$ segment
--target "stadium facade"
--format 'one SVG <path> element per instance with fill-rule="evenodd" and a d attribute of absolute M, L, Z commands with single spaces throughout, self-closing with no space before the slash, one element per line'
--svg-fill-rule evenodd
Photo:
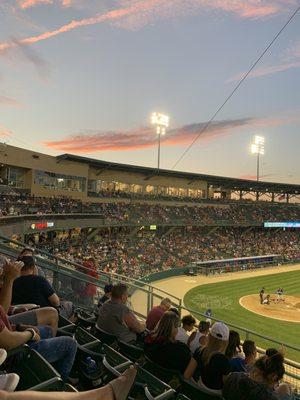
<path fill-rule="evenodd" d="M 300 201 L 300 185 L 265 182 L 214 176 L 194 173 L 160 169 L 109 162 L 68 154 L 60 155 L 56 157 L 12 146 L 2 143 L 0 147 L 0 176 L 2 184 L 22 190 L 36 196 L 66 196 L 84 201 L 102 202 L 106 193 L 118 193 L 119 197 L 144 196 L 151 198 L 163 197 L 171 200 L 175 198 L 193 200 L 221 199 L 225 200 L 234 199 L 245 199 L 296 202 Z"/>

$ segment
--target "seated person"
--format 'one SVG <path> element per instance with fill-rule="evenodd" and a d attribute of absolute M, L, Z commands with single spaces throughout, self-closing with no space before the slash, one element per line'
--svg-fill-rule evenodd
<path fill-rule="evenodd" d="M 233 330 L 230 330 L 229 335 L 229 339 L 227 347 L 225 353 L 226 357 L 230 360 L 234 358 L 241 357 L 241 345 L 239 333 Z"/>
<path fill-rule="evenodd" d="M 36 309 L 12 315 L 9 315 L 9 322 L 14 325 L 22 324 L 28 327 L 33 326 L 46 327 L 50 327 L 52 332 L 47 334 L 47 329 L 43 329 L 44 333 L 40 332 L 42 338 L 51 337 L 55 337 L 57 332 L 58 322 L 58 314 L 56 309 L 52 307 L 47 307 L 40 309 Z M 10 260 L 6 260 L 5 265 L 3 266 L 1 278 L 2 280 L 2 285 L 0 293 L 0 304 L 4 307 L 5 312 L 9 313 L 11 309 L 11 298 L 13 283 L 15 279 L 19 277 L 23 263 L 18 261 L 12 263 Z"/>
<path fill-rule="evenodd" d="M 12 326 L 6 313 L 10 306 L 11 294 L 14 279 L 18 277 L 23 266 L 23 262 L 15 262 L 5 265 L 5 270 L 10 271 L 5 273 L 5 278 L 3 282 L 0 299 L 0 348 L 7 350 L 11 350 L 24 344 L 28 344 L 30 348 L 34 349 L 38 352 L 50 363 L 55 363 L 55 367 L 60 374 L 63 380 L 67 380 L 74 361 L 77 349 L 77 343 L 72 337 L 58 337 L 46 339 L 41 339 L 40 330 L 35 327 L 20 325 Z M 19 317 L 20 314 L 12 317 Z"/>
<path fill-rule="evenodd" d="M 106 284 L 104 287 L 104 295 L 99 299 L 98 304 L 98 308 L 99 308 L 107 301 L 111 299 L 111 293 L 113 286 L 112 284 Z"/>
<path fill-rule="evenodd" d="M 234 372 L 248 372 L 250 371 L 252 366 L 255 361 L 257 353 L 257 350 L 254 341 L 249 340 L 245 340 L 242 347 L 245 358 L 240 357 L 240 356 L 230 359 L 229 364 L 230 362 L 231 371 Z"/>
<path fill-rule="evenodd" d="M 212 327 L 208 337 L 208 342 L 206 346 L 194 356 L 198 363 L 198 367 L 202 382 L 207 388 L 219 391 L 223 388 L 224 382 L 230 372 L 230 366 L 229 361 L 225 354 L 229 338 L 229 329 L 224 323 L 216 322 Z"/>
<path fill-rule="evenodd" d="M 199 321 L 198 331 L 192 333 L 189 338 L 188 343 L 190 347 L 192 354 L 194 354 L 196 350 L 205 346 L 206 346 L 208 338 L 209 329 L 210 327 L 210 323 L 206 321 Z"/>
<path fill-rule="evenodd" d="M 181 320 L 182 326 L 178 328 L 178 332 L 176 336 L 176 340 L 180 341 L 183 343 L 187 344 L 190 336 L 189 336 L 187 332 L 191 332 L 194 328 L 196 322 L 195 318 L 191 315 L 185 315 Z"/>
<path fill-rule="evenodd" d="M 225 383 L 223 389 L 222 394 L 225 400 L 276 400 L 281 399 L 287 400 L 294 399 L 290 386 L 284 383 L 282 384 L 278 384 L 283 377 L 285 372 L 283 355 L 275 349 L 268 349 L 265 355 L 259 358 L 254 364 L 249 376 L 247 374 L 237 372 L 230 374 Z"/>
<path fill-rule="evenodd" d="M 182 374 L 185 379 L 190 379 L 195 371 L 197 364 L 191 353 L 189 347 L 185 344 L 175 339 L 178 332 L 180 321 L 179 317 L 174 313 L 170 311 L 166 311 L 157 325 L 154 331 L 145 338 L 144 348 L 145 354 L 150 360 L 164 368 L 175 370 Z"/>
<path fill-rule="evenodd" d="M 145 331 L 145 324 L 139 321 L 126 304 L 128 299 L 128 287 L 124 284 L 120 283 L 113 286 L 111 293 L 111 299 L 106 302 L 100 307 L 96 326 L 105 331 L 115 336 L 120 340 L 129 343 L 134 343 L 137 339 L 137 335 Z"/>
<path fill-rule="evenodd" d="M 147 317 L 146 322 L 146 326 L 149 331 L 150 331 L 154 330 L 157 324 L 165 312 L 169 310 L 171 306 L 171 300 L 168 298 L 163 298 L 159 306 L 154 306 L 150 311 Z"/>
<path fill-rule="evenodd" d="M 68 319 L 72 318 L 74 311 L 72 302 L 61 302 L 59 298 L 50 284 L 47 279 L 41 276 L 37 275 L 36 270 L 35 261 L 32 256 L 22 256 L 20 259 L 24 264 L 21 270 L 21 276 L 16 279 L 13 284 L 12 299 L 12 304 L 29 303 L 34 303 L 42 307 L 47 307 L 52 306 L 58 309 L 61 315 Z"/>

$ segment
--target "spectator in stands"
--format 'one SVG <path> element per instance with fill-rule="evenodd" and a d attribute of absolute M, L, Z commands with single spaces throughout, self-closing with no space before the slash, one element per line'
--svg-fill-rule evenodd
<path fill-rule="evenodd" d="M 176 336 L 176 340 L 180 341 L 183 343 L 187 344 L 188 342 L 189 337 L 190 337 L 188 333 L 189 333 L 194 329 L 196 321 L 194 317 L 191 315 L 185 315 L 181 320 L 181 324 L 183 325 L 178 328 L 178 332 Z"/>
<path fill-rule="evenodd" d="M 108 284 L 104 286 L 104 295 L 99 299 L 98 303 L 98 307 L 100 307 L 107 301 L 111 299 L 111 294 L 113 286 L 112 284 Z"/>
<path fill-rule="evenodd" d="M 188 343 L 190 347 L 192 354 L 194 354 L 195 353 L 197 349 L 204 347 L 207 345 L 209 329 L 211 324 L 207 321 L 199 321 L 198 331 L 192 333 L 189 338 Z"/>
<path fill-rule="evenodd" d="M 245 340 L 242 347 L 243 347 L 243 352 L 245 356 L 245 358 L 239 357 L 241 356 L 235 357 L 229 360 L 231 369 L 231 372 L 249 372 L 252 366 L 255 361 L 257 353 L 257 350 L 254 341 L 249 340 Z"/>
<path fill-rule="evenodd" d="M 73 338 L 69 337 L 58 337 L 46 339 L 41 339 L 39 328 L 24 326 L 12 326 L 6 313 L 8 309 L 11 300 L 12 282 L 20 273 L 23 263 L 19 261 L 9 265 L 10 275 L 12 277 L 9 281 L 4 279 L 4 285 L 1 292 L 2 303 L 0 303 L 0 348 L 7 350 L 11 350 L 24 344 L 27 344 L 38 352 L 50 363 L 55 363 L 55 367 L 61 375 L 63 380 L 67 380 L 68 377 L 75 359 L 77 344 Z"/>
<path fill-rule="evenodd" d="M 225 400 L 274 400 L 283 399 L 287 400 L 293 398 L 289 385 L 285 384 L 278 385 L 280 381 L 283 377 L 285 372 L 283 355 L 275 349 L 268 349 L 266 354 L 258 359 L 251 370 L 249 376 L 246 374 L 237 372 L 230 374 L 224 385 L 222 393 Z"/>
<path fill-rule="evenodd" d="M 46 278 L 36 275 L 36 267 L 34 258 L 30 256 L 24 256 L 19 259 L 24 263 L 21 272 L 21 276 L 16 279 L 13 284 L 12 299 L 12 304 L 29 303 L 35 303 L 42 307 L 52 306 L 59 310 L 59 313 L 63 316 L 68 319 L 72 318 L 74 313 L 73 304 L 67 301 L 61 301 Z"/>
<path fill-rule="evenodd" d="M 165 312 L 169 310 L 171 306 L 171 300 L 168 298 L 163 298 L 159 306 L 154 306 L 149 313 L 146 320 L 146 325 L 147 329 L 151 331 L 154 330 L 157 324 Z"/>
<path fill-rule="evenodd" d="M 185 379 L 189 379 L 192 377 L 197 365 L 196 361 L 192 356 L 189 347 L 185 344 L 175 339 L 178 332 L 178 328 L 180 324 L 180 319 L 176 314 L 170 311 L 166 311 L 159 321 L 154 331 L 145 338 L 144 350 L 147 357 L 152 361 L 162 367 L 178 371 L 183 375 Z"/>
<path fill-rule="evenodd" d="M 89 307 L 89 306 L 93 307 L 94 305 L 94 296 L 95 296 L 97 292 L 97 288 L 94 284 L 90 283 L 86 283 L 84 290 L 81 294 L 85 306 Z M 95 260 L 93 257 L 89 257 L 83 264 L 84 268 L 84 273 L 89 276 L 98 279 L 99 277 Z"/>
<path fill-rule="evenodd" d="M 229 339 L 227 347 L 225 353 L 226 357 L 230 360 L 234 358 L 241 357 L 241 346 L 239 333 L 233 330 L 230 330 L 229 335 Z"/>
<path fill-rule="evenodd" d="M 0 396 L 1 400 L 126 400 L 136 377 L 137 369 L 133 365 L 123 373 L 123 374 L 106 385 L 97 389 L 85 392 L 76 393 L 58 392 L 44 392 L 26 391 L 11 393 L 0 390 Z"/>
<path fill-rule="evenodd" d="M 35 250 L 31 248 L 27 247 L 26 247 L 22 249 L 18 256 L 17 261 L 20 261 L 22 257 L 27 256 L 28 256 L 34 257 Z M 44 273 L 43 269 L 37 266 L 37 272 L 39 276 L 45 277 L 45 273 Z"/>
<path fill-rule="evenodd" d="M 118 339 L 128 343 L 134 343 L 137 339 L 137 334 L 141 334 L 145 329 L 145 324 L 139 321 L 126 304 L 128 299 L 128 287 L 124 284 L 120 283 L 113 286 L 111 293 L 111 299 L 104 303 L 100 308 L 96 326 L 110 334 L 115 335 Z"/>
<path fill-rule="evenodd" d="M 195 357 L 197 361 L 201 377 L 200 381 L 208 388 L 213 390 L 220 391 L 223 387 L 224 382 L 230 372 L 230 366 L 229 361 L 225 354 L 229 338 L 229 329 L 224 323 L 216 322 L 212 327 L 208 337 L 208 343 Z"/>
<path fill-rule="evenodd" d="M 52 307 L 47 307 L 40 309 L 36 309 L 29 311 L 25 312 L 21 312 L 17 314 L 9 316 L 9 322 L 14 325 L 18 325 L 21 324 L 29 326 L 27 327 L 34 326 L 45 327 L 49 326 L 51 328 L 53 337 L 56 336 L 57 329 L 58 325 L 58 315 L 57 310 Z M 20 272 L 24 262 L 12 262 L 6 259 L 2 271 L 2 276 L 3 284 L 1 288 L 0 295 L 0 304 L 8 314 L 12 308 L 11 303 L 12 289 L 14 280 L 20 276 Z M 42 335 L 44 339 L 46 337 Z"/>

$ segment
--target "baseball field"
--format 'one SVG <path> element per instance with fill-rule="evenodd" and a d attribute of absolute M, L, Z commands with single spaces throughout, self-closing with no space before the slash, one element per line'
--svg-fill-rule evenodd
<path fill-rule="evenodd" d="M 240 326 L 290 345 L 300 347 L 300 270 L 245 278 L 241 274 L 241 279 L 230 280 L 197 286 L 188 291 L 184 297 L 184 303 L 186 307 L 196 311 L 204 313 L 208 308 L 212 309 L 213 317 L 222 320 L 227 321 L 234 325 Z M 263 286 L 265 289 L 265 293 L 271 295 L 272 302 L 268 305 L 261 305 L 259 299 L 258 293 Z M 285 353 L 287 357 L 295 361 L 300 362 L 300 352 L 286 348 Z M 253 339 L 261 347 L 266 348 L 271 346 L 271 343 L 255 335 L 250 335 L 250 339 Z M 276 290 L 281 287 L 284 289 L 283 301 L 277 302 Z M 245 334 L 241 334 L 243 339 Z"/>

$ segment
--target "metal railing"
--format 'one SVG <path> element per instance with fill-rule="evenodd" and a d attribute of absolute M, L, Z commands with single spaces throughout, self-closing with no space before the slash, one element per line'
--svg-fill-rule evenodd
<path fill-rule="evenodd" d="M 47 278 L 52 284 L 59 295 L 65 299 L 73 301 L 75 306 L 84 307 L 88 309 L 92 309 L 103 292 L 104 285 L 109 282 L 122 282 L 128 284 L 130 296 L 130 302 L 136 314 L 141 318 L 145 319 L 152 307 L 160 303 L 163 298 L 168 297 L 171 299 L 173 306 L 177 308 L 180 314 L 185 313 L 193 314 L 199 320 L 206 318 L 205 314 L 184 306 L 181 299 L 153 285 L 140 280 L 117 274 L 98 271 L 99 277 L 97 279 L 87 275 L 88 271 L 82 273 L 84 267 L 80 264 L 54 256 L 45 251 L 37 250 L 39 254 L 35 255 L 37 265 L 43 270 Z M 300 347 L 286 343 L 240 326 L 238 326 L 227 321 L 221 321 L 227 324 L 230 328 L 239 332 L 242 340 L 251 339 L 260 345 L 259 351 L 263 353 L 263 349 L 283 347 L 286 355 L 285 364 L 286 373 L 285 377 L 285 381 L 292 383 L 296 390 L 300 393 Z M 16 258 L 22 249 L 29 246 L 0 235 L 0 253 L 12 258 Z M 77 295 L 74 283 L 82 283 L 86 285 L 94 285 L 97 290 L 96 296 L 87 296 L 87 299 Z M 211 318 L 214 322 L 218 319 Z"/>

